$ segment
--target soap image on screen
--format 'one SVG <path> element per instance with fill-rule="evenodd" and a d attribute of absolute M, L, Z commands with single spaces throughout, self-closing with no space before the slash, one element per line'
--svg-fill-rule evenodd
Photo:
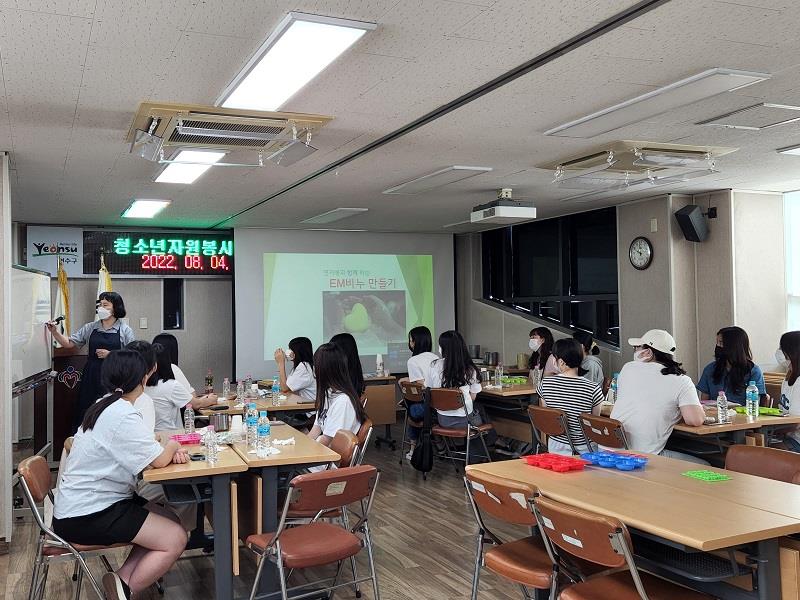
<path fill-rule="evenodd" d="M 392 291 L 375 291 L 361 292 L 357 291 L 323 292 L 323 322 L 324 326 L 323 337 L 327 339 L 340 332 L 348 332 L 354 336 L 361 351 L 374 348 L 382 352 L 388 342 L 403 341 L 406 336 L 406 293 L 400 289 Z"/>

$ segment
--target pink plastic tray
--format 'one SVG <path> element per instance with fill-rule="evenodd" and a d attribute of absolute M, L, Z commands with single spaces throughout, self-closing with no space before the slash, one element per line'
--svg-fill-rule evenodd
<path fill-rule="evenodd" d="M 541 454 L 537 455 L 529 455 L 521 457 L 528 465 L 557 472 L 579 471 L 584 469 L 588 462 L 576 457 L 572 457 L 555 454 Z"/>
<path fill-rule="evenodd" d="M 172 435 L 170 439 L 178 441 L 182 445 L 196 445 L 200 443 L 201 439 L 201 435 L 197 433 L 193 433 L 191 434 L 180 434 Z"/>

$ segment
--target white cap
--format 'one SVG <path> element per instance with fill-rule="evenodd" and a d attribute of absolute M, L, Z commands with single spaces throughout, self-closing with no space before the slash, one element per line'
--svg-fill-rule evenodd
<path fill-rule="evenodd" d="M 628 343 L 632 346 L 639 346 L 646 345 L 658 351 L 669 354 L 674 354 L 676 350 L 676 346 L 675 341 L 672 335 L 666 331 L 658 329 L 648 330 L 641 338 L 629 338 Z"/>

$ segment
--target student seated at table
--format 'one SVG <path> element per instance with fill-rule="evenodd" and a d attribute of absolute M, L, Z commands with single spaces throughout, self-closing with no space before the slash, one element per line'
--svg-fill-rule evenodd
<path fill-rule="evenodd" d="M 776 361 L 779 367 L 787 369 L 786 378 L 781 385 L 780 407 L 793 416 L 800 416 L 800 384 L 797 380 L 800 376 L 800 331 L 791 331 L 783 334 L 780 339 L 779 347 L 775 355 Z M 800 426 L 785 435 L 784 444 L 787 449 L 796 452 L 800 452 Z"/>
<path fill-rule="evenodd" d="M 156 370 L 147 381 L 146 393 L 153 399 L 155 410 L 155 431 L 171 431 L 184 428 L 180 411 L 190 404 L 195 411 L 214 404 L 216 400 L 209 397 L 194 397 L 189 390 L 175 378 L 169 355 L 164 347 L 157 343 L 153 344 L 156 354 Z"/>
<path fill-rule="evenodd" d="M 674 357 L 676 350 L 674 338 L 668 332 L 661 330 L 650 330 L 640 338 L 632 338 L 627 341 L 634 349 L 634 361 L 625 364 L 619 375 L 617 398 L 610 416 L 622 422 L 632 450 L 682 459 L 693 462 L 707 463 L 690 455 L 664 449 L 674 427 L 682 419 L 688 426 L 699 426 L 703 424 L 705 415 L 692 380 L 686 374 L 682 366 Z"/>
<path fill-rule="evenodd" d="M 425 326 L 419 326 L 411 329 L 408 334 L 408 347 L 412 354 L 407 363 L 408 376 L 405 380 L 415 382 L 423 382 L 430 370 L 432 361 L 439 359 L 438 355 L 432 352 L 432 336 L 430 330 Z M 424 416 L 424 406 L 420 401 L 409 405 L 409 418 L 415 421 L 420 421 Z M 419 434 L 418 428 L 409 425 L 407 434 L 410 442 L 410 449 L 406 455 L 409 460 L 413 454 Z"/>
<path fill-rule="evenodd" d="M 567 416 L 569 434 L 579 452 L 588 451 L 588 441 L 583 432 L 579 419 L 580 413 L 591 413 L 599 415 L 603 397 L 600 385 L 585 378 L 581 373 L 581 364 L 583 360 L 583 352 L 580 342 L 567 338 L 556 341 L 553 347 L 553 355 L 556 359 L 560 374 L 545 378 L 540 381 L 538 388 L 541 404 L 547 407 L 563 410 Z M 572 455 L 571 447 L 566 436 L 551 436 L 548 440 L 548 451 L 554 453 Z"/>
<path fill-rule="evenodd" d="M 211 400 L 210 404 L 216 403 L 218 398 L 216 394 L 198 394 L 178 365 L 178 343 L 177 339 L 173 334 L 162 333 L 155 336 L 153 340 L 153 344 L 159 344 L 164 347 L 168 355 L 175 380 L 179 382 L 195 397 L 205 400 Z"/>
<path fill-rule="evenodd" d="M 361 362 L 357 345 L 355 338 L 349 333 L 341 333 L 333 336 L 330 341 L 342 350 L 346 358 L 349 376 L 355 390 L 361 398 L 364 394 L 366 389 Z"/>
<path fill-rule="evenodd" d="M 120 543 L 133 543 L 133 548 L 118 572 L 104 574 L 103 585 L 108 600 L 125 600 L 149 587 L 169 570 L 184 550 L 187 542 L 186 532 L 178 523 L 162 514 L 134 493 L 139 472 L 148 467 L 160 468 L 172 463 L 185 463 L 187 459 L 179 444 L 171 440 L 163 447 L 153 438 L 153 432 L 144 425 L 141 414 L 133 408 L 133 402 L 142 394 L 147 374 L 147 367 L 143 358 L 135 350 L 114 350 L 103 360 L 102 381 L 113 392 L 89 408 L 76 434 L 55 494 L 53 526 L 55 532 L 69 542 L 84 545 L 110 545 Z"/>
<path fill-rule="evenodd" d="M 751 380 L 758 388 L 761 399 L 767 397 L 763 375 L 759 366 L 754 363 L 747 333 L 740 327 L 733 326 L 720 329 L 717 333 L 714 354 L 714 362 L 709 363 L 704 369 L 697 385 L 700 395 L 701 401 L 715 400 L 721 390 L 725 392 L 728 401 L 743 405 L 745 404 L 745 390 Z"/>
<path fill-rule="evenodd" d="M 598 357 L 600 350 L 590 333 L 583 331 L 576 331 L 573 335 L 573 339 L 577 341 L 581 347 L 583 359 L 580 367 L 583 372 L 582 377 L 587 379 L 602 386 L 604 379 L 603 366 L 602 362 Z"/>
<path fill-rule="evenodd" d="M 146 428 L 151 431 L 155 431 L 155 412 L 154 403 L 151 397 L 143 391 L 141 395 L 133 403 L 134 408 L 141 413 Z M 148 369 L 147 376 L 148 379 L 156 370 L 156 353 L 153 347 L 149 342 L 136 340 L 128 344 L 125 348 L 139 353 L 145 361 Z"/>
<path fill-rule="evenodd" d="M 360 398 L 349 375 L 346 356 L 336 344 L 327 343 L 320 346 L 316 351 L 313 358 L 317 387 L 315 408 L 317 419 L 307 435 L 328 447 L 338 431 L 344 429 L 356 434 L 367 417 Z"/>
<path fill-rule="evenodd" d="M 544 377 L 558 374 L 558 370 L 555 359 L 552 355 L 552 350 L 554 343 L 554 339 L 550 330 L 545 327 L 538 327 L 533 329 L 529 333 L 529 348 L 532 352 L 528 364 L 531 378 L 535 381 L 534 371 L 538 369 Z"/>
<path fill-rule="evenodd" d="M 306 337 L 298 337 L 291 340 L 288 346 L 289 350 L 288 355 L 280 347 L 275 351 L 274 355 L 278 368 L 281 393 L 295 393 L 311 403 L 316 399 L 316 382 L 313 367 L 313 348 L 310 339 Z M 287 357 L 294 365 L 291 372 L 287 377 L 286 364 Z"/>
<path fill-rule="evenodd" d="M 468 422 L 474 425 L 479 425 L 484 422 L 479 412 L 475 410 L 474 403 L 475 398 L 482 389 L 480 373 L 469 354 L 467 346 L 461 334 L 453 329 L 440 334 L 438 342 L 443 357 L 433 361 L 424 382 L 427 387 L 434 388 L 457 388 L 461 390 L 465 407 L 446 411 L 437 411 L 437 417 L 439 425 L 448 428 L 466 429 Z M 487 444 L 495 442 L 492 430 L 486 437 Z"/>

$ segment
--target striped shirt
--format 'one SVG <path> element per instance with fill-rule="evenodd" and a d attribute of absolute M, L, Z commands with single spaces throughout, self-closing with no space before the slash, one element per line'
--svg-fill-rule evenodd
<path fill-rule="evenodd" d="M 569 433 L 576 446 L 588 445 L 588 441 L 583 433 L 579 419 L 579 414 L 589 412 L 603 401 L 602 391 L 599 385 L 582 377 L 571 377 L 560 374 L 554 376 L 542 378 L 538 387 L 538 392 L 542 405 L 552 408 L 563 410 L 567 415 Z M 570 443 L 564 435 L 550 437 L 565 444 Z"/>

